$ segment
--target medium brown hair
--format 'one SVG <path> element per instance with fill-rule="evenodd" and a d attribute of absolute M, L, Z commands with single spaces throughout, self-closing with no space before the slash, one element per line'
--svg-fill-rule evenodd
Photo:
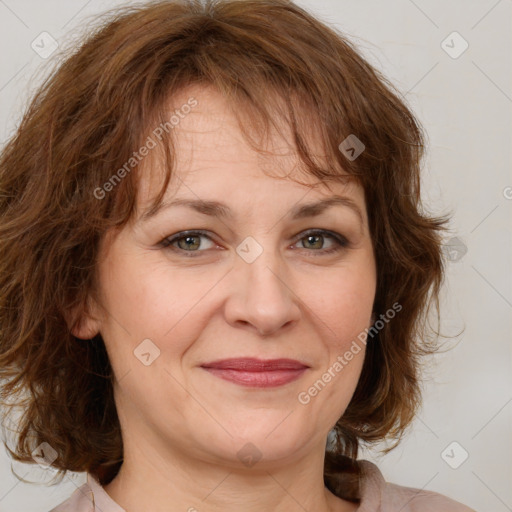
<path fill-rule="evenodd" d="M 168 99 L 190 84 L 212 86 L 226 96 L 249 141 L 250 128 L 261 133 L 280 117 L 290 126 L 297 152 L 307 172 L 325 183 L 342 180 L 343 170 L 364 187 L 369 226 L 377 264 L 377 287 L 373 310 L 377 319 L 397 303 L 403 308 L 368 341 L 362 374 L 349 406 L 336 425 L 337 438 L 334 450 L 326 452 L 324 478 L 327 486 L 342 498 L 357 501 L 360 497 L 358 465 L 354 464 L 360 444 L 393 438 L 397 444 L 420 406 L 419 356 L 436 351 L 436 337 L 431 337 L 428 314 L 434 304 L 439 318 L 439 293 L 444 273 L 440 234 L 448 218 L 428 216 L 422 208 L 420 194 L 420 163 L 424 149 L 424 132 L 401 96 L 379 71 L 370 65 L 345 36 L 288 0 L 173 0 L 115 9 L 44 82 L 29 105 L 14 136 L 6 143 L 0 157 L 0 357 L 1 397 L 23 407 L 15 451 L 8 450 L 17 461 L 32 462 L 31 451 L 45 441 L 59 453 L 52 465 L 62 471 L 88 471 L 105 484 L 114 478 L 123 460 L 121 432 L 113 396 L 113 375 L 101 335 L 84 343 L 70 333 L 95 291 L 99 244 L 109 229 L 123 227 L 134 214 L 137 196 L 137 168 L 125 174 L 100 200 L 95 193 L 129 160 L 163 118 Z M 308 146 L 312 128 L 318 131 L 328 163 L 320 166 Z M 166 145 L 167 176 L 155 204 L 161 201 L 173 170 L 172 130 L 168 130 Z M 338 147 L 351 134 L 364 143 L 364 151 L 355 159 Z M 69 326 L 69 311 L 77 312 Z"/>

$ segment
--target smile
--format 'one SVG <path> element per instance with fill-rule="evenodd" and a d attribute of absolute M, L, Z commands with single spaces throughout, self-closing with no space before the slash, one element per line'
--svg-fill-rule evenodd
<path fill-rule="evenodd" d="M 247 387 L 256 387 L 261 388 L 281 386 L 296 380 L 308 369 L 307 365 L 292 359 L 283 359 L 262 360 L 255 358 L 236 358 L 215 361 L 201 365 L 202 368 L 214 375 L 225 380 Z"/>

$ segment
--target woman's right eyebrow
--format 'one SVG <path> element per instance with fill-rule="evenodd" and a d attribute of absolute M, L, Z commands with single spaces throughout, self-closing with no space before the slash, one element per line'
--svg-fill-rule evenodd
<path fill-rule="evenodd" d="M 222 203 L 215 201 L 210 201 L 198 199 L 189 199 L 183 198 L 170 201 L 164 201 L 153 207 L 145 211 L 137 221 L 143 223 L 155 217 L 162 212 L 175 207 L 187 207 L 205 215 L 222 218 L 232 218 L 233 214 L 228 206 Z"/>

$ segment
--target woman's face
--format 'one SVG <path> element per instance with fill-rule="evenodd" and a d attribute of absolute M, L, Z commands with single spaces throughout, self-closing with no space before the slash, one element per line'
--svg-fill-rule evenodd
<path fill-rule="evenodd" d="M 344 356 L 371 321 L 376 285 L 376 267 L 367 221 L 363 189 L 354 183 L 310 186 L 266 176 L 261 169 L 276 171 L 281 176 L 299 163 L 293 156 L 263 159 L 246 144 L 222 98 L 211 89 L 188 90 L 172 104 L 175 109 L 193 95 L 199 103 L 174 129 L 177 137 L 177 171 L 171 181 L 165 200 L 168 205 L 153 215 L 142 215 L 159 189 L 157 159 L 151 154 L 142 165 L 153 170 L 142 174 L 137 216 L 102 248 L 99 271 L 103 315 L 87 324 L 102 333 L 116 378 L 115 396 L 126 448 L 137 444 L 139 450 L 152 450 L 159 456 L 182 454 L 203 461 L 233 465 L 272 462 L 290 462 L 324 446 L 328 432 L 344 412 L 354 392 L 363 365 L 364 347 L 349 360 Z M 292 359 L 306 367 L 301 370 L 250 371 L 207 369 L 209 363 L 233 358 Z M 271 148 L 282 152 L 285 142 L 275 137 Z M 342 357 L 345 362 L 337 372 L 332 365 Z M 322 203 L 335 196 L 347 199 Z"/>

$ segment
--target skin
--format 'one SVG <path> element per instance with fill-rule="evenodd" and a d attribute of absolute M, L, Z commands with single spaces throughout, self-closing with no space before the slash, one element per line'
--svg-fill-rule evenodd
<path fill-rule="evenodd" d="M 299 161 L 296 156 L 263 159 L 247 145 L 224 99 L 212 89 L 195 88 L 173 98 L 172 108 L 184 104 L 192 94 L 199 103 L 176 127 L 178 166 L 167 191 L 166 200 L 185 198 L 222 201 L 233 211 L 233 218 L 215 218 L 182 206 L 169 208 L 142 223 L 139 218 L 159 189 L 162 167 L 155 150 L 143 163 L 148 171 L 141 173 L 137 216 L 121 230 L 104 239 L 98 266 L 101 304 L 95 304 L 74 334 L 85 339 L 101 332 L 116 377 L 115 398 L 123 436 L 124 462 L 118 476 L 104 489 L 126 511 L 250 512 L 273 511 L 347 512 L 358 507 L 333 495 L 323 483 L 323 461 L 327 434 L 346 409 L 358 382 L 364 358 L 364 347 L 307 405 L 299 402 L 298 395 L 312 386 L 371 322 L 376 286 L 376 265 L 368 227 L 364 191 L 355 182 L 322 184 L 310 175 L 309 186 L 264 175 L 262 168 L 279 170 L 279 174 L 292 171 Z M 299 379 L 279 387 L 259 389 L 244 387 L 218 378 L 200 367 L 203 362 L 236 357 L 295 358 L 311 366 Z M 361 211 L 363 221 L 347 206 L 333 206 L 314 217 L 293 220 L 288 216 L 293 207 L 335 195 L 349 196 Z M 191 239 L 195 257 L 187 257 L 185 239 L 171 249 L 160 243 L 183 230 L 204 229 L 209 235 Z M 313 229 L 325 229 L 343 235 L 350 245 L 330 254 L 321 252 L 337 246 L 329 236 L 310 239 L 302 232 Z M 250 235 L 264 250 L 251 264 L 237 254 L 236 248 Z M 150 339 L 161 353 L 148 367 L 133 354 L 144 339 Z M 249 442 L 254 455 L 262 458 L 249 467 L 236 454 Z M 275 151 L 289 145 L 275 133 L 270 144 Z"/>

